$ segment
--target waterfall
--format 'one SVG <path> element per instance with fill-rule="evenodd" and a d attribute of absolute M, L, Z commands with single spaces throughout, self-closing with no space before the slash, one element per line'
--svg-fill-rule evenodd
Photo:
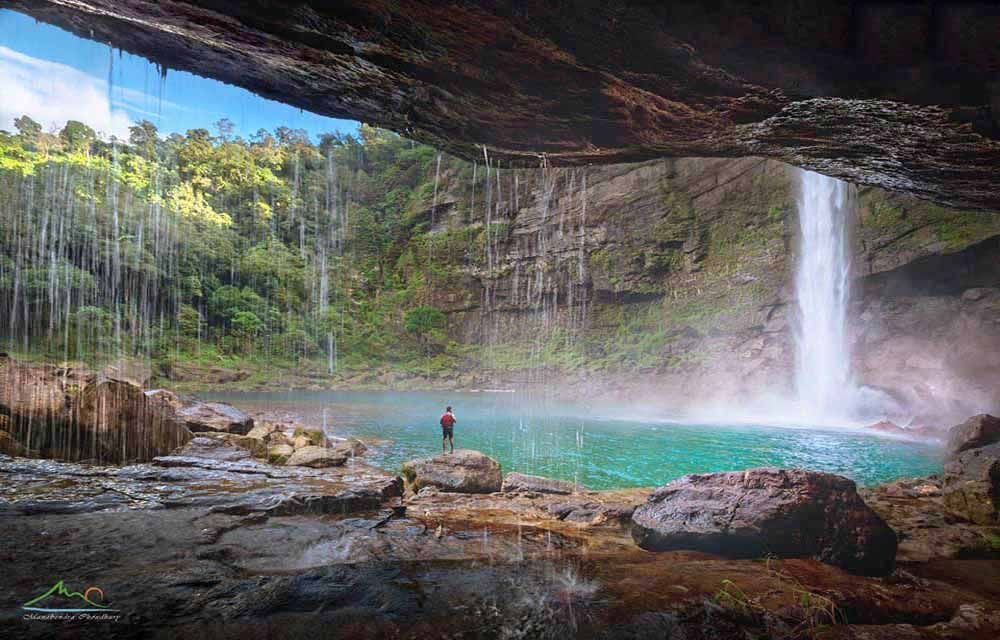
<path fill-rule="evenodd" d="M 854 201 L 852 188 L 845 182 L 811 172 L 799 171 L 800 192 L 798 204 L 800 236 L 799 255 L 795 280 L 798 317 L 796 352 L 795 384 L 802 418 L 814 423 L 840 423 L 850 420 L 854 413 L 857 391 L 851 369 L 851 353 L 847 333 L 847 317 L 850 294 L 850 264 L 851 254 L 848 229 Z"/>

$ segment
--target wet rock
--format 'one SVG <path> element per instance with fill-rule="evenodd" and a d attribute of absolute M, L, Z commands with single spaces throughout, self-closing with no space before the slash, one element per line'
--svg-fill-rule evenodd
<path fill-rule="evenodd" d="M 1000 418 L 987 414 L 980 414 L 970 418 L 965 422 L 950 429 L 948 433 L 948 448 L 952 455 L 1000 441 Z"/>
<path fill-rule="evenodd" d="M 20 442 L 15 439 L 11 434 L 4 430 L 0 430 L 0 454 L 3 454 L 11 456 L 18 456 L 23 454 L 24 449 Z"/>
<path fill-rule="evenodd" d="M 403 464 L 402 473 L 408 484 L 414 491 L 430 486 L 446 492 L 473 493 L 490 493 L 500 491 L 502 484 L 501 468 L 499 463 L 478 451 L 462 449 L 456 449 L 454 453 L 442 454 L 429 458 L 412 460 Z"/>
<path fill-rule="evenodd" d="M 364 488 L 346 490 L 334 495 L 321 494 L 317 495 L 290 496 L 267 508 L 267 512 L 272 515 L 333 514 L 344 514 L 378 510 L 387 497 L 380 491 L 373 488 Z"/>
<path fill-rule="evenodd" d="M 269 463 L 281 465 L 285 464 L 295 451 L 291 445 L 285 444 L 276 444 L 268 447 L 267 452 L 267 459 Z"/>
<path fill-rule="evenodd" d="M 1000 209 L 1000 195 L 991 169 L 996 161 L 996 15 L 989 3 L 943 3 L 907 10 L 908 3 L 832 3 L 817 11 L 813 3 L 652 3 L 606 0 L 582 17 L 565 15 L 556 5 L 509 0 L 454 3 L 394 2 L 303 2 L 290 12 L 283 3 L 181 3 L 166 13 L 159 2 L 95 0 L 52 2 L 9 0 L 5 6 L 150 59 L 245 88 L 320 114 L 357 119 L 398 131 L 459 157 L 477 159 L 484 144 L 501 161 L 531 164 L 543 153 L 551 163 L 582 165 L 661 157 L 766 155 L 852 181 L 896 189 L 944 203 L 990 210 Z M 545 126 L 539 128 L 531 115 L 545 111 Z M 475 31 L 456 30 L 455 24 L 478 24 Z M 496 55 L 479 55 L 488 46 Z"/>
<path fill-rule="evenodd" d="M 942 482 L 936 478 L 914 478 L 898 480 L 885 485 L 862 488 L 859 493 L 867 504 L 886 521 L 898 535 L 897 562 L 928 562 L 932 560 L 989 556 L 993 552 L 990 540 L 995 533 L 986 527 L 970 523 L 966 518 L 955 515 L 945 504 L 942 495 Z"/>
<path fill-rule="evenodd" d="M 953 511 L 980 525 L 992 525 L 1000 523 L 1000 442 L 986 446 L 964 451 L 951 461 L 945 465 L 942 492 L 945 504 Z"/>
<path fill-rule="evenodd" d="M 38 365 L 19 362 L 6 354 L 0 354 L 0 408 L 16 423 L 23 421 L 51 421 L 62 415 L 67 403 L 67 398 L 56 367 L 48 365 Z"/>
<path fill-rule="evenodd" d="M 278 425 L 271 423 L 256 421 L 254 426 L 246 435 L 253 438 L 264 440 L 274 432 L 280 429 Z"/>
<path fill-rule="evenodd" d="M 881 518 L 861 500 L 853 481 L 836 475 L 809 471 L 761 468 L 737 472 L 687 475 L 656 490 L 647 503 L 637 508 L 632 517 L 634 539 L 642 548 L 655 551 L 698 550 L 730 557 L 757 557 L 771 554 L 781 557 L 811 557 L 863 575 L 885 575 L 893 570 L 897 545 L 896 535 Z"/>
<path fill-rule="evenodd" d="M 170 408 L 150 400 L 138 385 L 124 380 L 106 379 L 86 386 L 73 401 L 69 420 L 78 428 L 79 440 L 65 442 L 57 440 L 51 443 L 49 450 L 58 457 L 71 459 L 90 458 L 114 462 L 145 461 L 170 452 L 188 442 L 192 436 Z"/>
<path fill-rule="evenodd" d="M 172 453 L 172 456 L 194 457 L 227 462 L 232 462 L 251 459 L 251 453 L 246 448 L 237 446 L 218 438 L 203 436 L 196 436 L 189 442 Z"/>
<path fill-rule="evenodd" d="M 254 428 L 249 431 L 246 436 L 260 441 L 267 447 L 278 445 L 292 445 L 292 439 L 285 434 L 281 425 L 279 424 L 267 422 L 255 422 Z"/>
<path fill-rule="evenodd" d="M 193 432 L 216 431 L 235 433 L 246 435 L 254 426 L 253 419 L 245 413 L 228 404 L 213 402 L 195 402 L 181 408 L 178 412 L 178 416 L 182 419 L 189 430 Z"/>
<path fill-rule="evenodd" d="M 349 453 L 350 456 L 354 457 L 362 455 L 367 452 L 367 446 L 361 441 L 356 438 L 351 437 L 347 438 L 330 438 L 328 439 L 331 445 Z"/>
<path fill-rule="evenodd" d="M 151 402 L 169 408 L 176 412 L 180 410 L 184 405 L 183 401 L 179 398 L 177 394 L 167 389 L 152 389 L 144 392 Z"/>
<path fill-rule="evenodd" d="M 964 291 L 961 296 L 964 301 L 975 302 L 981 300 L 989 295 L 990 290 L 985 288 L 971 288 Z"/>
<path fill-rule="evenodd" d="M 984 639 L 1000 637 L 1000 611 L 985 603 L 961 604 L 950 620 L 925 626 L 898 623 L 894 624 L 856 624 L 833 626 L 819 636 L 825 640 L 955 640 L 963 638 L 980 638 Z"/>
<path fill-rule="evenodd" d="M 569 482 L 532 475 L 511 472 L 505 475 L 501 489 L 503 493 L 513 492 L 528 492 L 548 494 L 572 494 L 576 489 L 575 485 Z"/>
<path fill-rule="evenodd" d="M 313 446 L 322 447 L 330 445 L 324 432 L 320 429 L 297 427 L 294 431 L 292 437 L 293 447 L 298 448 L 306 446 Z"/>
<path fill-rule="evenodd" d="M 891 421 L 887 420 L 883 420 L 870 425 L 866 429 L 887 433 L 896 434 L 901 434 L 905 433 L 905 429 Z"/>
<path fill-rule="evenodd" d="M 308 445 L 294 450 L 285 463 L 288 466 L 300 466 L 316 468 L 339 466 L 343 465 L 347 461 L 349 454 L 341 449 Z"/>
<path fill-rule="evenodd" d="M 210 432 L 205 432 L 208 436 L 219 438 L 232 445 L 243 448 L 249 451 L 252 456 L 256 458 L 266 458 L 268 445 L 264 440 L 244 435 L 227 433 L 221 434 L 214 434 Z"/>

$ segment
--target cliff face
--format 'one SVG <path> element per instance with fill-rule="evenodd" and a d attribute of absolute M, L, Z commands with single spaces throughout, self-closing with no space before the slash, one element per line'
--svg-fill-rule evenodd
<path fill-rule="evenodd" d="M 738 160 L 684 159 L 599 167 L 493 172 L 488 189 L 480 166 L 476 190 L 445 178 L 435 220 L 437 234 L 477 228 L 481 251 L 463 268 L 464 280 L 436 284 L 438 301 L 452 313 L 454 334 L 468 344 L 487 344 L 482 353 L 489 381 L 590 383 L 630 397 L 642 395 L 666 405 L 697 408 L 734 401 L 766 411 L 767 394 L 779 396 L 792 393 L 794 293 L 791 283 L 797 237 L 795 168 L 770 160 L 747 158 Z M 1000 401 L 1000 221 L 992 214 L 957 211 L 872 188 L 862 188 L 853 225 L 854 281 L 851 333 L 858 381 L 889 394 L 903 409 L 895 418 L 932 423 L 976 411 L 995 410 Z"/>
<path fill-rule="evenodd" d="M 992 2 L 907 1 L 812 3 L 789 0 L 732 0 L 722 3 L 645 2 L 633 0 L 583 0 L 569 4 L 534 0 L 473 0 L 457 3 L 398 0 L 270 2 L 107 0 L 0 0 L 0 4 L 172 67 L 221 80 L 315 112 L 378 124 L 469 159 L 480 157 L 483 146 L 508 161 L 535 165 L 541 153 L 557 164 L 611 163 L 671 156 L 766 156 L 861 183 L 894 189 L 957 206 L 1000 209 L 1000 193 L 992 171 L 1000 157 L 1000 97 L 995 80 L 1000 54 L 995 44 L 1000 12 Z"/>

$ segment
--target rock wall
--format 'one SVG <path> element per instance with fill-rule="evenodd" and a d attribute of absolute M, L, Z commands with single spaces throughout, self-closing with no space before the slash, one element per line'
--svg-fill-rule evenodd
<path fill-rule="evenodd" d="M 682 159 L 586 168 L 549 168 L 494 172 L 486 180 L 481 166 L 474 186 L 445 176 L 433 224 L 439 234 L 478 228 L 478 241 L 460 279 L 436 285 L 436 303 L 451 311 L 453 334 L 466 344 L 486 344 L 484 385 L 560 381 L 567 385 L 599 383 L 609 394 L 698 409 L 735 400 L 763 411 L 792 392 L 794 290 L 790 287 L 797 235 L 795 169 L 773 160 L 745 159 Z M 858 380 L 888 393 L 902 408 L 893 418 L 946 426 L 974 412 L 997 410 L 1000 395 L 1000 218 L 989 213 L 958 211 L 873 188 L 861 188 L 853 228 L 855 287 L 852 334 Z"/>

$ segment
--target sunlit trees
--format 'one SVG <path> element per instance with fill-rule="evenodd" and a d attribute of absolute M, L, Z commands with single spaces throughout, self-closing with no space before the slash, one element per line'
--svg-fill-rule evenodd
<path fill-rule="evenodd" d="M 284 127 L 240 138 L 233 123 L 224 117 L 211 129 L 197 128 L 163 137 L 154 124 L 143 119 L 130 127 L 127 143 L 102 141 L 87 124 L 70 120 L 57 135 L 49 134 L 30 117 L 17 118 L 15 134 L 0 133 L 0 216 L 20 216 L 19 222 L 0 220 L 0 227 L 11 230 L 53 219 L 68 221 L 57 247 L 67 258 L 50 260 L 51 247 L 39 247 L 13 233 L 0 234 L 0 291 L 29 303 L 31 322 L 52 326 L 51 333 L 66 331 L 66 308 L 72 312 L 72 333 L 52 348 L 63 354 L 66 340 L 79 341 L 83 350 L 155 348 L 157 353 L 182 358 L 196 352 L 295 360 L 337 357 L 353 365 L 406 361 L 437 351 L 444 342 L 443 316 L 434 308 L 410 308 L 427 297 L 420 292 L 428 279 L 412 265 L 427 231 L 418 212 L 426 210 L 437 152 L 388 132 L 363 125 L 358 135 L 324 134 L 315 145 L 305 131 Z M 52 218 L 51 202 L 62 208 Z"/>
<path fill-rule="evenodd" d="M 69 120 L 59 134 L 60 138 L 67 149 L 79 152 L 88 152 L 92 144 L 96 141 L 97 137 L 95 132 L 92 128 L 81 122 L 73 120 Z"/>

